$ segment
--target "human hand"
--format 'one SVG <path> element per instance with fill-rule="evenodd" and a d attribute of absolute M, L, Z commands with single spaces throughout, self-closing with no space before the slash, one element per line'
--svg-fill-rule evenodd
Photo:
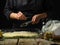
<path fill-rule="evenodd" d="M 38 23 L 40 19 L 39 15 L 34 15 L 32 18 L 32 24 L 37 24 Z"/>
<path fill-rule="evenodd" d="M 18 12 L 17 14 L 19 18 L 19 20 L 27 20 L 27 18 L 22 12 Z"/>
<path fill-rule="evenodd" d="M 39 23 L 40 19 L 47 18 L 47 13 L 42 13 L 40 14 L 34 15 L 32 18 L 32 24 L 36 24 Z"/>
<path fill-rule="evenodd" d="M 17 12 L 19 13 L 11 13 L 10 16 L 11 19 L 22 20 L 26 20 L 28 18 L 21 12 Z"/>

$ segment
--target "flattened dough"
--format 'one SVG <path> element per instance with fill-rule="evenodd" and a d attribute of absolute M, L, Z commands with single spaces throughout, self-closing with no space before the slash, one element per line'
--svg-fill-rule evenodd
<path fill-rule="evenodd" d="M 37 36 L 39 35 L 35 32 L 29 32 L 25 31 L 21 31 L 19 32 L 8 32 L 3 34 L 4 37 L 19 37 L 17 36 L 22 37 L 32 37 Z"/>

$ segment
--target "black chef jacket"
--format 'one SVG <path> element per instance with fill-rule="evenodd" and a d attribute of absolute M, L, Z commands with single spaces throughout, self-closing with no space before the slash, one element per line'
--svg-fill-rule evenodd
<path fill-rule="evenodd" d="M 35 15 L 35 14 L 39 14 L 44 12 L 46 12 L 46 9 L 45 8 L 47 7 L 45 6 L 45 0 L 7 0 L 6 5 L 5 5 L 4 14 L 7 18 L 9 20 L 10 13 L 14 12 L 17 13 L 17 12 L 21 11 L 24 15 L 28 17 L 32 17 L 33 15 Z M 22 21 L 16 21 L 17 20 L 13 21 L 17 25 L 16 27 L 18 27 L 21 24 Z M 33 26 L 32 27 L 40 27 L 42 25 L 42 23 L 39 23 L 37 25 L 36 24 Z M 41 21 L 40 21 L 41 22 Z M 19 23 L 20 23 L 20 24 Z M 30 27 L 31 27 L 31 26 Z"/>
<path fill-rule="evenodd" d="M 60 1 L 58 0 L 48 0 L 48 4 L 50 8 L 48 12 L 49 19 L 56 20 L 60 20 Z"/>

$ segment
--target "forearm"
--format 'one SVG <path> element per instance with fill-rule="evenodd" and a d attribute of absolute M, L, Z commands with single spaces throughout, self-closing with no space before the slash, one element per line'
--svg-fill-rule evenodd
<path fill-rule="evenodd" d="M 47 18 L 47 13 L 42 13 L 41 18 Z"/>
<path fill-rule="evenodd" d="M 39 17 L 40 19 L 47 18 L 47 13 L 43 13 L 39 14 L 36 14 L 40 16 Z"/>

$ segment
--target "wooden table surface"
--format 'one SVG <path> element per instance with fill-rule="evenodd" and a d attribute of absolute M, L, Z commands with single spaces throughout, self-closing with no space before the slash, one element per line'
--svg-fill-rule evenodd
<path fill-rule="evenodd" d="M 19 39 L 19 44 L 18 45 L 38 45 L 39 42 L 39 45 L 50 45 L 56 43 L 52 41 L 48 41 L 43 39 L 28 39 L 26 38 L 26 39 L 25 38 L 23 39 L 21 38 Z M 2 45 L 16 45 L 17 42 L 17 39 L 5 39 L 6 40 L 0 41 L 0 45 L 2 44 Z M 60 45 L 60 43 L 58 43 Z M 56 42 L 57 43 L 57 42 Z"/>

